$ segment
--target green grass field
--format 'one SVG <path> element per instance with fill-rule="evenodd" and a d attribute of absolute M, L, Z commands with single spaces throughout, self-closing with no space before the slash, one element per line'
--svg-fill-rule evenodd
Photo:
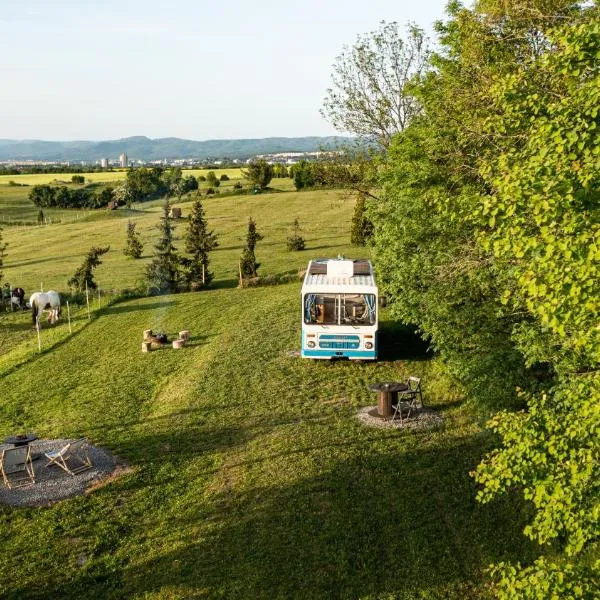
<path fill-rule="evenodd" d="M 288 353 L 298 348 L 300 329 L 300 283 L 253 289 L 235 289 L 237 263 L 248 216 L 252 214 L 265 238 L 256 248 L 262 274 L 284 272 L 304 266 L 310 257 L 365 254 L 348 246 L 352 201 L 339 192 L 329 191 L 218 198 L 204 201 L 211 227 L 218 232 L 221 247 L 211 255 L 216 289 L 199 293 L 132 300 L 94 309 L 91 322 L 81 308 L 73 313 L 73 335 L 65 322 L 42 330 L 43 353 L 39 355 L 28 313 L 10 313 L 0 319 L 3 344 L 0 356 L 0 437 L 28 430 L 46 438 L 86 436 L 130 465 L 123 475 L 91 493 L 47 507 L 23 509 L 0 507 L 0 596 L 8 598 L 123 598 L 146 599 L 205 598 L 250 599 L 263 598 L 460 599 L 489 597 L 485 568 L 494 561 L 532 558 L 534 552 L 521 533 L 527 514 L 514 496 L 484 507 L 475 503 L 475 485 L 468 474 L 494 442 L 475 413 L 462 400 L 410 330 L 383 317 L 381 325 L 381 359 L 375 363 L 305 361 Z M 152 202 L 141 211 L 99 212 L 88 219 L 44 227 L 7 227 L 3 233 L 9 244 L 5 278 L 29 290 L 40 285 L 62 289 L 90 244 L 112 244 L 96 276 L 102 288 L 125 288 L 136 283 L 148 258 L 135 262 L 122 256 L 127 218 L 134 218 L 142 230 L 147 258 L 161 205 Z M 366 428 L 356 419 L 358 408 L 376 403 L 366 386 L 373 381 L 404 378 L 409 374 L 423 376 L 426 404 L 440 410 L 445 424 L 437 430 L 405 431 Z M 145 355 L 140 352 L 142 330 L 149 328 L 173 335 L 184 327 L 192 331 L 192 344 L 180 351 L 165 348 Z M 297 215 L 304 229 L 308 250 L 290 254 L 284 250 L 289 227 Z"/>
<path fill-rule="evenodd" d="M 12 175 L 0 175 L 0 185 L 8 185 L 10 181 L 28 186 L 46 184 L 56 181 L 65 182 L 71 182 L 72 175 L 80 175 L 83 173 L 60 173 L 58 174 L 34 174 Z M 127 170 L 114 170 L 116 171 L 84 173 L 86 181 L 104 183 L 125 180 Z M 207 174 L 211 170 L 213 170 L 218 177 L 223 174 L 227 174 L 231 179 L 243 179 L 242 168 L 233 168 L 233 169 L 189 169 L 183 171 L 184 176 L 192 175 L 196 177 Z"/>

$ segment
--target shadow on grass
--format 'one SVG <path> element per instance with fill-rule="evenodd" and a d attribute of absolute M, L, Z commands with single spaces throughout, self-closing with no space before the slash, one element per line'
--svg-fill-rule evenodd
<path fill-rule="evenodd" d="M 221 279 L 217 280 L 213 280 L 210 285 L 209 289 L 230 289 L 238 287 L 239 281 L 236 279 Z"/>
<path fill-rule="evenodd" d="M 526 510 L 515 497 L 503 498 L 489 506 L 480 506 L 474 500 L 475 486 L 468 474 L 489 447 L 477 437 L 457 441 L 454 447 L 404 453 L 390 439 L 388 451 L 370 451 L 366 443 L 363 453 L 322 466 L 318 475 L 294 478 L 292 470 L 284 485 L 265 485 L 248 488 L 234 485 L 210 492 L 196 503 L 189 503 L 169 522 L 168 537 L 163 546 L 138 547 L 140 535 L 115 540 L 121 559 L 109 559 L 116 548 L 107 548 L 93 559 L 84 568 L 66 575 L 64 581 L 14 589 L 9 598 L 59 598 L 78 595 L 112 598 L 147 597 L 215 597 L 232 599 L 277 598 L 470 598 L 483 596 L 484 569 L 491 563 L 503 560 L 531 561 L 536 555 L 535 548 L 522 534 Z M 211 440 L 191 434 L 180 439 L 179 455 L 182 461 L 188 453 L 243 442 L 243 431 L 222 429 L 214 432 Z M 160 450 L 161 444 L 170 443 L 168 437 L 155 436 L 139 442 L 146 453 Z"/>
<path fill-rule="evenodd" d="M 383 361 L 406 360 L 429 360 L 433 358 L 433 354 L 428 348 L 428 343 L 421 338 L 416 331 L 414 326 L 407 325 L 396 321 L 381 321 L 378 336 L 379 349 L 378 358 Z"/>
<path fill-rule="evenodd" d="M 146 303 L 133 303 L 123 304 L 118 304 L 103 308 L 99 311 L 99 315 L 127 313 L 132 312 L 137 312 L 141 310 L 149 310 L 168 309 L 177 305 L 177 301 L 169 300 L 169 301 Z"/>

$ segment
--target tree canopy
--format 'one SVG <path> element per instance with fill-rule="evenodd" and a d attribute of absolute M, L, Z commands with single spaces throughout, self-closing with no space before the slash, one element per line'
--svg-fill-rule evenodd
<path fill-rule="evenodd" d="M 407 87 L 412 78 L 419 78 L 426 68 L 428 55 L 427 41 L 422 29 L 412 24 L 407 25 L 404 37 L 397 22 L 382 22 L 378 30 L 359 36 L 353 47 L 347 47 L 337 58 L 333 68 L 332 87 L 328 89 L 321 113 L 336 129 L 376 140 L 383 147 L 387 147 L 394 135 L 405 128 L 414 116 L 419 113 L 419 103 Z"/>
<path fill-rule="evenodd" d="M 469 10 L 452 1 L 447 22 L 437 26 L 440 46 L 424 76 L 411 82 L 410 90 L 421 108 L 405 129 L 393 138 L 379 174 L 382 196 L 368 206 L 374 226 L 374 252 L 382 286 L 395 317 L 417 325 L 471 399 L 483 407 L 502 409 L 489 421 L 500 442 L 498 446 L 473 473 L 480 485 L 479 500 L 486 503 L 517 486 L 533 509 L 525 534 L 542 545 L 543 555 L 531 565 L 498 564 L 493 571 L 497 595 L 502 598 L 594 598 L 600 591 L 600 546 L 600 344 L 598 283 L 600 272 L 600 184 L 599 89 L 600 26 L 597 8 L 563 0 L 510 1 L 484 0 Z"/>

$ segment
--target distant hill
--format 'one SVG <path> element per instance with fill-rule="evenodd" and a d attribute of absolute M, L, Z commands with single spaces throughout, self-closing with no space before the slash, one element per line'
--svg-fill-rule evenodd
<path fill-rule="evenodd" d="M 280 137 L 257 139 L 215 140 L 197 141 L 171 137 L 153 139 L 143 136 L 135 136 L 117 140 L 101 141 L 74 141 L 60 142 L 36 140 L 20 140 L 0 139 L 0 160 L 75 160 L 96 161 L 102 158 L 117 159 L 120 153 L 125 152 L 130 160 L 151 160 L 179 158 L 213 159 L 222 158 L 236 158 L 243 159 L 259 154 L 286 152 L 307 152 L 319 150 L 323 147 L 332 147 L 351 141 L 351 138 L 337 136 L 288 138 Z"/>

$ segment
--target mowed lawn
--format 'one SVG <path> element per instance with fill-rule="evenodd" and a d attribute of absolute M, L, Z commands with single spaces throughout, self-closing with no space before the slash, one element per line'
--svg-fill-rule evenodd
<path fill-rule="evenodd" d="M 0 594 L 8 598 L 376 598 L 486 598 L 485 569 L 490 562 L 532 556 L 521 532 L 524 522 L 521 509 L 511 497 L 486 508 L 474 502 L 475 486 L 468 473 L 493 442 L 451 388 L 436 376 L 436 367 L 410 333 L 383 318 L 381 362 L 366 364 L 308 361 L 288 354 L 298 348 L 300 312 L 299 283 L 267 288 L 227 289 L 129 301 L 99 310 L 88 325 L 84 318 L 70 337 L 65 323 L 41 333 L 56 346 L 17 365 L 5 360 L 0 387 L 0 436 L 30 430 L 45 438 L 89 436 L 91 441 L 112 451 L 130 466 L 129 472 L 87 495 L 42 508 L 0 508 Z M 445 417 L 442 429 L 418 432 L 372 429 L 358 423 L 357 410 L 376 401 L 367 383 L 412 375 L 423 376 L 427 402 Z M 192 344 L 179 352 L 168 348 L 147 354 L 140 353 L 141 332 L 148 327 L 173 334 L 185 327 L 192 331 Z M 26 315 L 11 315 L 10 325 L 33 336 Z"/>
<path fill-rule="evenodd" d="M 349 244 L 349 228 L 354 200 L 340 191 L 318 191 L 274 193 L 254 195 L 202 198 L 210 227 L 218 236 L 219 246 L 211 255 L 211 267 L 218 285 L 234 285 L 238 276 L 238 263 L 244 243 L 249 217 L 253 217 L 265 239 L 257 244 L 256 255 L 261 265 L 259 272 L 265 274 L 283 273 L 305 267 L 310 257 L 346 255 L 353 257 L 364 256 L 366 250 L 353 248 Z M 8 244 L 4 261 L 4 280 L 14 286 L 23 287 L 28 294 L 41 288 L 66 290 L 68 281 L 92 246 L 110 246 L 110 252 L 103 256 L 103 263 L 95 272 L 96 281 L 103 290 L 114 290 L 133 287 L 143 279 L 145 266 L 151 259 L 158 234 L 156 227 L 162 214 L 162 200 L 140 205 L 138 210 L 120 209 L 116 211 L 99 210 L 82 213 L 79 219 L 71 214 L 71 221 L 44 226 L 4 227 L 3 238 Z M 126 242 L 126 227 L 129 220 L 135 222 L 144 244 L 143 258 L 135 261 L 122 255 Z M 192 194 L 182 201 L 172 204 L 182 208 L 184 218 L 174 221 L 177 248 L 184 252 L 187 221 L 194 195 Z M 293 221 L 298 216 L 307 247 L 305 251 L 292 253 L 286 251 L 286 239 L 291 234 Z"/>
<path fill-rule="evenodd" d="M 0 597 L 57 599 L 70 597 L 156 599 L 193 598 L 359 598 L 363 599 L 486 598 L 489 594 L 485 569 L 498 560 L 526 560 L 534 555 L 521 532 L 526 520 L 525 508 L 513 497 L 482 507 L 475 502 L 476 487 L 469 474 L 495 440 L 482 429 L 482 418 L 466 405 L 411 330 L 382 316 L 380 360 L 375 363 L 305 361 L 295 356 L 300 336 L 300 283 L 252 289 L 236 289 L 237 267 L 249 216 L 254 217 L 264 238 L 256 248 L 262 274 L 294 272 L 315 256 L 366 256 L 369 251 L 348 246 L 353 200 L 338 191 L 311 191 L 203 199 L 211 227 L 219 234 L 220 247 L 210 255 L 215 288 L 199 293 L 140 299 L 110 305 L 93 299 L 91 321 L 83 308 L 73 307 L 72 335 L 65 320 L 41 331 L 42 355 L 27 312 L 0 315 L 0 437 L 29 430 L 44 438 L 87 437 L 115 454 L 126 467 L 122 475 L 89 494 L 47 507 L 19 509 L 0 506 Z M 95 275 L 102 289 L 122 289 L 137 284 L 151 255 L 162 202 L 154 201 L 137 210 L 97 211 L 78 220 L 40 227 L 6 227 L 2 234 L 9 245 L 5 262 L 5 279 L 29 292 L 40 287 L 66 290 L 66 282 L 92 245 L 112 246 Z M 367 428 L 356 419 L 359 408 L 376 403 L 368 383 L 406 378 L 410 373 L 423 377 L 426 404 L 440 411 L 445 424 L 437 430 L 403 431 Z M 192 344 L 178 352 L 170 348 L 141 354 L 143 329 L 168 332 L 170 339 L 185 327 L 192 331 Z M 135 220 L 145 243 L 144 258 L 137 261 L 122 256 L 127 219 Z M 299 217 L 308 250 L 287 253 L 285 243 L 295 217 Z M 182 249 L 185 220 L 177 221 L 177 245 Z M 190 198 L 180 204 L 186 216 L 192 203 Z"/>

